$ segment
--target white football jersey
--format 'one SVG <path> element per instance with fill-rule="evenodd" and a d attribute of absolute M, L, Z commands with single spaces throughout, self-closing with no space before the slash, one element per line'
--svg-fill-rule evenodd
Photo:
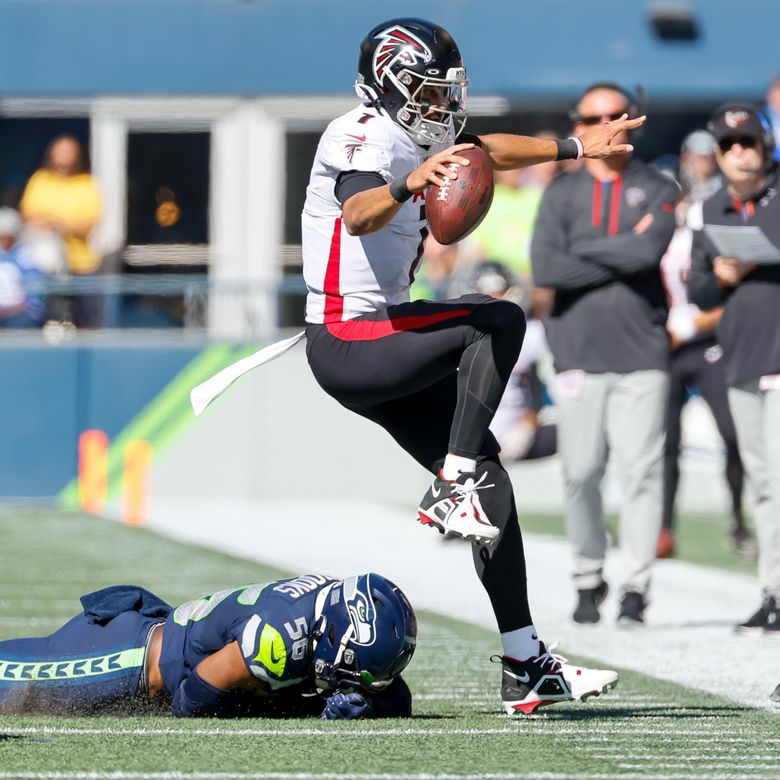
<path fill-rule="evenodd" d="M 438 150 L 425 150 L 415 144 L 407 134 L 388 117 L 371 106 L 362 105 L 331 122 L 321 137 L 314 160 L 302 215 L 302 239 L 303 271 L 308 290 L 306 321 L 312 323 L 341 321 L 409 300 L 409 288 L 421 256 L 423 243 L 427 232 L 423 193 L 416 194 L 403 204 L 391 222 L 382 229 L 364 236 L 349 236 L 343 223 L 341 206 L 335 196 L 336 179 L 341 172 L 352 171 L 376 172 L 388 183 L 404 177 L 421 164 L 427 155 Z"/>
<path fill-rule="evenodd" d="M 685 224 L 677 228 L 661 261 L 661 269 L 662 277 L 669 301 L 670 313 L 679 308 L 689 309 L 695 313 L 699 312 L 698 307 L 690 303 L 688 297 L 688 280 L 691 264 L 691 254 L 694 230 L 701 230 L 703 226 L 702 205 L 701 201 L 694 201 L 688 211 Z"/>

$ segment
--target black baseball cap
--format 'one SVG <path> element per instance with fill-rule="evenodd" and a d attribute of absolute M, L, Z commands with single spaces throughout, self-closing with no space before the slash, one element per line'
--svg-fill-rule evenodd
<path fill-rule="evenodd" d="M 717 109 L 713 114 L 708 126 L 709 131 L 717 141 L 727 138 L 732 138 L 740 136 L 752 138 L 763 143 L 767 131 L 759 113 L 761 109 L 749 104 L 738 104 L 725 104 Z"/>

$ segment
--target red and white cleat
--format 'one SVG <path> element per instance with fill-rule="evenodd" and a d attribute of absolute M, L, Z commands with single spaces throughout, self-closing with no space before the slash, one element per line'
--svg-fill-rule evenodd
<path fill-rule="evenodd" d="M 418 508 L 418 518 L 422 524 L 435 526 L 443 533 L 451 533 L 466 540 L 479 544 L 490 545 L 496 542 L 501 530 L 490 523 L 480 503 L 478 492 L 495 486 L 481 484 L 487 475 L 486 471 L 478 481 L 475 473 L 461 473 L 456 481 L 445 480 L 440 472 L 427 492 Z"/>
<path fill-rule="evenodd" d="M 565 658 L 547 651 L 544 644 L 540 643 L 540 654 L 521 661 L 504 656 L 494 656 L 490 659 L 502 662 L 502 701 L 505 712 L 510 715 L 518 713 L 531 714 L 540 707 L 566 701 L 583 701 L 606 693 L 618 684 L 618 672 L 580 667 L 569 664 Z"/>

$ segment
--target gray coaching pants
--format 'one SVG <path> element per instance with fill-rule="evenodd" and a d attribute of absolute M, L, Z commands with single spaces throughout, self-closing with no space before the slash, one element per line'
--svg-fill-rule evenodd
<path fill-rule="evenodd" d="M 554 400 L 560 411 L 558 445 L 562 460 L 565 490 L 567 532 L 574 551 L 574 578 L 577 589 L 596 587 L 600 583 L 607 546 L 601 490 L 608 454 L 614 461 L 622 495 L 619 534 L 624 573 L 623 589 L 645 593 L 649 583 L 662 517 L 664 427 L 669 375 L 660 369 L 621 373 L 594 374 L 566 371 L 556 377 Z"/>
<path fill-rule="evenodd" d="M 758 564 L 760 585 L 765 594 L 780 598 L 780 389 L 760 390 L 758 379 L 735 386 L 729 387 L 729 404 L 736 428 L 738 445 L 753 496 L 754 506 L 754 520 L 756 528 L 759 556 Z"/>

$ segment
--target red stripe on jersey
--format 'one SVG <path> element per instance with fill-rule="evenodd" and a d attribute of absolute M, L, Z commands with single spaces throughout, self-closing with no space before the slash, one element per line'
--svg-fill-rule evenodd
<path fill-rule="evenodd" d="M 337 322 L 341 320 L 343 312 L 343 299 L 340 293 L 340 250 L 342 217 L 335 218 L 324 282 L 325 303 L 324 310 L 324 322 Z"/>
<path fill-rule="evenodd" d="M 608 235 L 615 235 L 618 231 L 621 193 L 622 189 L 622 177 L 619 176 L 612 182 L 609 220 L 608 227 Z"/>
<path fill-rule="evenodd" d="M 592 201 L 592 223 L 594 227 L 599 227 L 601 223 L 601 205 L 602 183 L 600 180 L 594 180 L 594 189 Z"/>
<path fill-rule="evenodd" d="M 471 314 L 473 310 L 464 308 L 451 310 L 428 315 L 413 315 L 382 320 L 349 320 L 342 322 L 331 322 L 325 321 L 329 333 L 340 340 L 349 341 L 365 341 L 376 340 L 390 336 L 400 332 L 416 330 L 431 326 L 444 321 Z"/>

